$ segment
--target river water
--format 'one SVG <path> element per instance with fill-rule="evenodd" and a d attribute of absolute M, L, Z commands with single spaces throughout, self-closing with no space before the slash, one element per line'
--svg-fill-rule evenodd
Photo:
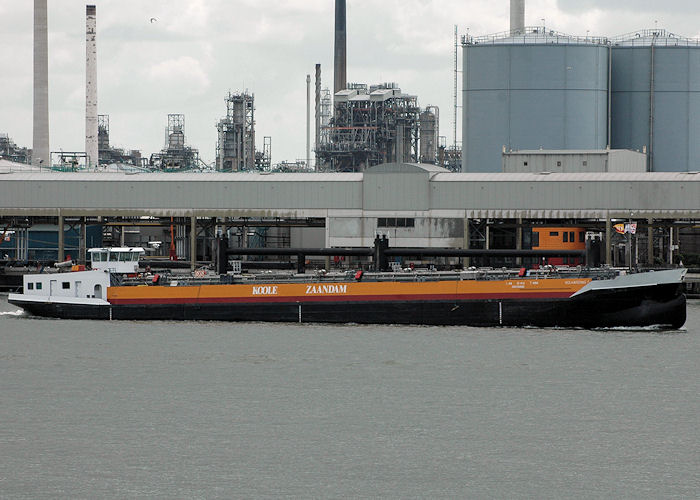
<path fill-rule="evenodd" d="M 0 296 L 0 498 L 329 498 L 352 497 L 402 498 L 697 498 L 700 488 L 700 301 L 689 302 L 689 320 L 681 331 L 631 330 L 578 330 L 232 323 L 121 322 L 51 320 L 26 317 Z"/>

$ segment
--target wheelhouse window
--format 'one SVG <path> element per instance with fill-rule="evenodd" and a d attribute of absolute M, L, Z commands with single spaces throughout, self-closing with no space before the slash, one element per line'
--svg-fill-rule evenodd
<path fill-rule="evenodd" d="M 92 260 L 95 262 L 106 262 L 107 260 L 107 252 L 93 252 L 92 255 Z"/>
<path fill-rule="evenodd" d="M 34 284 L 30 282 L 30 283 L 27 284 L 28 291 L 29 290 L 33 290 L 34 288 Z"/>
<path fill-rule="evenodd" d="M 42 288 L 42 284 L 41 282 L 37 282 L 36 285 L 36 290 L 41 290 Z"/>
<path fill-rule="evenodd" d="M 62 289 L 70 289 L 70 282 L 62 282 Z"/>

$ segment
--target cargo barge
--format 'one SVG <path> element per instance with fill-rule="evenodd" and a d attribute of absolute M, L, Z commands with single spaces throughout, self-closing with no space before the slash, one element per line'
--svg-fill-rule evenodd
<path fill-rule="evenodd" d="M 660 326 L 674 329 L 682 327 L 686 319 L 686 300 L 683 291 L 684 269 L 626 274 L 612 269 L 567 269 L 513 270 L 471 269 L 443 272 L 348 272 L 344 273 L 227 275 L 201 273 L 192 277 L 179 278 L 139 275 L 138 254 L 141 249 L 92 249 L 92 269 L 58 274 L 24 276 L 23 293 L 9 295 L 8 301 L 37 316 L 76 319 L 132 320 L 199 320 L 356 323 L 486 326 L 577 327 L 583 328 Z"/>

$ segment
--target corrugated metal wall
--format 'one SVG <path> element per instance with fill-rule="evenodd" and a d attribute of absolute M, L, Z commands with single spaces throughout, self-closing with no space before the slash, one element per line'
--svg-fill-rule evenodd
<path fill-rule="evenodd" d="M 430 212 L 430 217 L 455 217 L 446 211 L 488 211 L 490 217 L 556 217 L 558 213 L 571 212 L 571 216 L 599 217 L 607 210 L 649 212 L 658 213 L 658 217 L 700 217 L 700 174 L 678 173 L 655 173 L 499 174 L 440 173 L 438 168 L 427 170 L 412 166 L 391 169 L 379 166 L 362 174 L 278 174 L 274 176 L 254 176 L 243 174 L 195 174 L 145 175 L 140 181 L 132 180 L 133 176 L 93 174 L 7 174 L 0 181 L 0 215 L 60 215 L 77 215 L 232 216 L 307 217 L 361 217 L 363 213 L 374 212 L 374 217 L 388 217 L 401 212 L 407 217 L 418 217 Z"/>

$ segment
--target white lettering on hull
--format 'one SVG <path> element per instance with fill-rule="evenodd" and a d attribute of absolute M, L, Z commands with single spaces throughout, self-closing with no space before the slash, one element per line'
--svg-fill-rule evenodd
<path fill-rule="evenodd" d="M 347 294 L 347 285 L 343 284 L 326 284 L 324 285 L 307 285 L 305 294 L 309 295 L 328 294 Z"/>
<path fill-rule="evenodd" d="M 253 286 L 252 295 L 278 295 L 278 286 Z"/>

